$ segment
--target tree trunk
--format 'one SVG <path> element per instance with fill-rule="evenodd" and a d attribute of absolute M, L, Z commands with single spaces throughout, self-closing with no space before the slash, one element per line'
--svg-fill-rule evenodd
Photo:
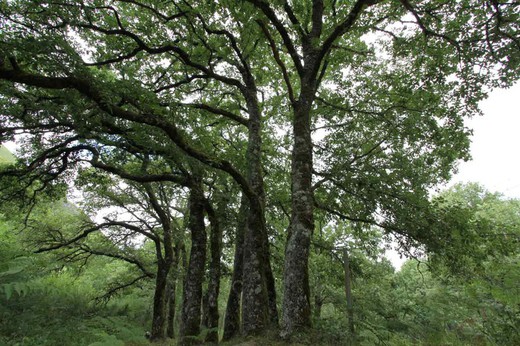
<path fill-rule="evenodd" d="M 314 297 L 314 316 L 316 319 L 320 319 L 321 317 L 321 312 L 323 303 L 323 299 L 319 293 L 316 293 Z"/>
<path fill-rule="evenodd" d="M 250 206 L 244 245 L 243 282 L 242 304 L 243 332 L 247 335 L 252 335 L 260 333 L 268 327 L 269 323 L 269 301 L 267 291 L 267 285 L 265 265 L 265 256 L 262 252 L 263 248 L 263 244 L 261 232 L 264 225 L 263 212 L 259 202 L 251 199 L 249 202 Z"/>
<path fill-rule="evenodd" d="M 165 327 L 166 313 L 165 306 L 166 294 L 166 290 L 168 274 L 169 268 L 165 265 L 164 261 L 160 261 L 157 270 L 153 305 L 152 324 L 152 328 L 150 338 L 153 342 L 154 341 L 160 340 L 165 338 Z"/>
<path fill-rule="evenodd" d="M 343 252 L 343 257 L 345 277 L 345 289 L 347 305 L 348 323 L 352 341 L 355 337 L 354 320 L 353 305 L 351 287 L 350 261 L 347 248 L 345 248 Z"/>
<path fill-rule="evenodd" d="M 211 226 L 210 247 L 210 253 L 211 259 L 209 267 L 209 279 L 207 292 L 205 298 L 206 304 L 205 325 L 208 330 L 205 341 L 208 343 L 218 343 L 218 325 L 219 319 L 218 300 L 220 285 L 222 241 L 222 230 L 218 218 L 209 201 L 206 200 L 206 209 Z"/>
<path fill-rule="evenodd" d="M 152 327 L 150 338 L 152 341 L 165 339 L 166 323 L 166 290 L 168 282 L 168 275 L 174 261 L 173 244 L 171 222 L 168 215 L 159 201 L 151 185 L 145 183 L 144 187 L 150 203 L 153 209 L 159 218 L 163 229 L 162 241 L 155 240 L 155 244 L 157 261 L 157 272 L 153 306 Z"/>
<path fill-rule="evenodd" d="M 204 279 L 204 274 L 206 255 L 206 234 L 204 222 L 204 197 L 200 180 L 197 180 L 190 189 L 190 194 L 188 203 L 189 207 L 189 215 L 188 226 L 191 232 L 191 250 L 187 273 L 184 284 L 184 291 L 182 312 L 180 330 L 180 343 L 183 345 L 196 344 L 202 342 L 196 339 L 200 332 L 201 316 L 202 286 Z"/>
<path fill-rule="evenodd" d="M 243 332 L 247 335 L 260 333 L 269 326 L 269 299 L 268 290 L 269 256 L 267 244 L 267 235 L 264 212 L 264 201 L 265 197 L 261 159 L 261 115 L 256 96 L 256 88 L 253 80 L 246 76 L 246 83 L 249 87 L 249 93 L 245 95 L 248 108 L 249 120 L 249 133 L 247 153 L 248 169 L 247 173 L 249 182 L 254 193 L 249 199 L 249 211 L 247 219 L 247 226 L 244 241 L 243 278 L 242 315 Z"/>
<path fill-rule="evenodd" d="M 274 276 L 273 274 L 269 256 L 270 254 L 268 238 L 266 233 L 264 240 L 264 245 L 267 249 L 263 251 L 266 255 L 265 264 L 265 272 L 267 288 L 268 300 L 268 307 L 269 321 L 272 326 L 278 327 L 279 319 L 277 305 L 277 298 L 275 282 Z"/>
<path fill-rule="evenodd" d="M 233 271 L 229 295 L 227 302 L 224 325 L 223 340 L 225 341 L 230 339 L 238 334 L 240 330 L 240 314 L 242 287 L 244 243 L 244 236 L 247 225 L 248 203 L 247 199 L 243 194 L 241 201 L 240 209 L 238 217 L 238 222 L 236 226 L 235 249 Z"/>
<path fill-rule="evenodd" d="M 177 303 L 176 298 L 176 292 L 179 282 L 182 288 L 182 274 L 180 274 L 186 266 L 183 262 L 181 262 L 185 252 L 183 240 L 179 237 L 175 243 L 175 251 L 174 260 L 171 267 L 167 295 L 168 293 L 168 307 L 167 330 L 167 336 L 172 339 L 175 337 L 175 323 Z"/>
<path fill-rule="evenodd" d="M 313 213 L 314 209 L 314 203 L 312 187 L 312 170 L 313 166 L 310 111 L 314 95 L 313 85 L 302 80 L 302 92 L 299 99 L 294 106 L 293 133 L 294 141 L 292 153 L 291 180 L 291 193 L 292 203 L 291 220 L 285 254 L 284 271 L 284 289 L 281 337 L 287 338 L 295 331 L 309 328 L 311 324 L 310 291 L 309 285 L 308 262 L 311 238 L 314 227 Z M 313 66 L 310 62 L 305 66 Z"/>
<path fill-rule="evenodd" d="M 167 333 L 168 338 L 174 339 L 175 333 L 174 329 L 175 325 L 176 293 L 176 284 L 174 279 L 170 279 L 170 282 L 167 288 L 168 304 L 167 328 L 166 334 Z"/>

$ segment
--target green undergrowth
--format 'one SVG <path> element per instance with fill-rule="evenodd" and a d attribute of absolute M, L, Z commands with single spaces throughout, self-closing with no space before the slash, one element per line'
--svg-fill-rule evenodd
<path fill-rule="evenodd" d="M 351 339 L 344 325 L 340 329 L 341 317 L 335 322 L 331 320 L 326 328 L 323 323 L 315 325 L 312 329 L 297 333 L 289 340 L 284 340 L 280 338 L 277 330 L 271 330 L 260 336 L 242 337 L 235 338 L 229 341 L 219 344 L 226 346 L 301 346 L 306 345 L 329 346 L 372 346 L 376 345 L 395 346 L 473 346 L 496 345 L 479 336 L 471 338 L 466 336 L 462 338 L 455 333 L 448 333 L 444 332 L 436 334 L 431 334 L 428 338 L 420 339 L 414 339 L 413 336 L 396 333 L 381 334 L 377 335 L 372 331 L 365 329 L 360 330 L 355 340 Z"/>
<path fill-rule="evenodd" d="M 147 322 L 133 317 L 129 306 L 124 299 L 114 301 L 109 304 L 98 304 L 94 299 L 93 291 L 84 282 L 74 281 L 67 275 L 55 275 L 28 281 L 23 283 L 24 290 L 15 289 L 11 293 L 0 295 L 0 345 L 13 346 L 53 346 L 58 345 L 91 346 L 148 345 L 143 324 Z"/>

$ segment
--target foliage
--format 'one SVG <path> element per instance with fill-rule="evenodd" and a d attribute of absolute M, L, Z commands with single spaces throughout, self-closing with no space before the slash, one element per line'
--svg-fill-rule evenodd
<path fill-rule="evenodd" d="M 478 104 L 492 87 L 509 86 L 519 78 L 518 10 L 513 2 L 481 1 L 291 1 L 155 2 L 147 0 L 70 2 L 12 0 L 0 3 L 0 141 L 16 139 L 21 145 L 18 163 L 1 169 L 2 212 L 10 218 L 2 234 L 2 294 L 6 302 L 25 304 L 25 299 L 44 299 L 42 307 L 61 306 L 53 297 L 75 295 L 71 282 L 87 280 L 82 296 L 93 299 L 96 291 L 106 302 L 143 287 L 143 299 L 155 288 L 153 340 L 163 338 L 167 286 L 177 279 L 197 279 L 192 290 L 200 296 L 206 248 L 204 209 L 210 217 L 211 197 L 230 194 L 215 220 L 237 215 L 240 196 L 248 208 L 244 222 L 243 271 L 236 271 L 242 296 L 242 329 L 247 333 L 262 332 L 267 326 L 267 301 L 275 303 L 271 263 L 277 280 L 283 276 L 282 334 L 316 342 L 313 332 L 297 330 L 311 325 L 310 293 L 314 294 L 315 320 L 331 342 L 383 343 L 449 341 L 455 336 L 465 341 L 516 339 L 517 300 L 511 297 L 518 249 L 518 201 L 506 201 L 475 186 L 457 188 L 431 199 L 429 189 L 449 179 L 458 159 L 468 159 L 469 133 L 463 119 L 479 113 Z M 381 256 L 381 239 L 391 234 L 404 251 L 426 259 L 414 269 L 412 263 L 396 274 Z M 94 330 L 120 325 L 121 319 L 88 318 L 91 307 L 97 316 L 104 310 L 80 299 L 77 317 L 91 319 Z M 199 259 L 197 275 L 185 275 L 188 265 L 184 237 L 186 220 L 194 221 L 192 257 Z M 221 239 L 212 239 L 211 256 L 212 287 L 218 288 Z M 201 299 L 185 294 L 196 309 L 185 303 L 182 316 L 191 316 L 197 334 Z M 70 188 L 82 189 L 85 198 L 80 210 L 64 199 Z M 120 343 L 118 328 L 98 333 L 98 344 Z M 342 297 L 343 279 L 352 276 L 345 284 L 348 297 L 351 283 L 355 307 L 345 310 Z M 198 197 L 190 216 L 185 209 L 188 192 Z M 228 244 L 239 238 L 228 224 L 223 239 Z M 231 252 L 227 248 L 222 262 L 231 267 Z M 340 332 L 345 320 L 350 324 L 349 333 Z M 187 340 L 198 341 L 202 335 L 188 335 Z M 325 318 L 335 319 L 328 327 L 322 323 Z M 457 302 L 466 289 L 472 294 Z M 45 291 L 56 283 L 57 293 Z M 491 321 L 486 314 L 503 316 Z M 456 301 L 459 309 L 447 309 Z M 19 337 L 10 329 L 8 337 Z M 34 317 L 46 312 L 34 310 Z"/>
<path fill-rule="evenodd" d="M 55 345 L 60 344 L 89 345 L 96 342 L 103 342 L 110 338 L 120 343 L 127 342 L 136 345 L 145 344 L 144 333 L 144 326 L 147 322 L 139 311 L 144 311 L 149 304 L 149 295 L 141 296 L 138 290 L 131 294 L 112 301 L 109 305 L 101 304 L 95 299 L 105 287 L 107 274 L 120 271 L 121 263 L 97 260 L 92 262 L 85 268 L 74 263 L 63 262 L 57 255 L 35 255 L 26 249 L 27 239 L 20 231 L 20 223 L 12 215 L 8 220 L 4 216 L 0 223 L 0 303 L 2 307 L 0 311 L 0 342 L 6 345 Z M 62 201 L 48 206 L 56 211 L 56 206 L 63 206 Z M 49 217 L 46 213 L 35 213 L 41 217 Z M 130 305 L 134 314 L 127 314 Z M 61 211 L 67 214 L 67 206 Z M 78 218 L 79 214 L 73 213 Z"/>

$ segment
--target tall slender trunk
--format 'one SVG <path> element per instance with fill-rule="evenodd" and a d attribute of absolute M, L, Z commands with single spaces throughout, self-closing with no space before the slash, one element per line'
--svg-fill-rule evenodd
<path fill-rule="evenodd" d="M 218 343 L 218 324 L 219 320 L 218 301 L 220 286 L 221 265 L 220 267 L 222 247 L 222 231 L 220 223 L 214 209 L 212 207 L 210 202 L 207 199 L 205 207 L 211 225 L 210 246 L 210 256 L 211 258 L 209 266 L 209 279 L 207 291 L 205 298 L 206 303 L 205 326 L 208 330 L 205 340 L 207 343 Z"/>
<path fill-rule="evenodd" d="M 184 286 L 183 306 L 182 310 L 180 330 L 180 343 L 183 345 L 195 344 L 201 342 L 195 338 L 200 334 L 201 314 L 202 286 L 204 279 L 204 274 L 206 255 L 206 234 L 204 222 L 204 197 L 202 189 L 201 180 L 196 178 L 190 189 L 189 202 L 189 215 L 188 226 L 191 232 L 191 248 L 187 274 L 185 279 Z"/>
<path fill-rule="evenodd" d="M 351 279 L 350 260 L 347 247 L 343 252 L 343 257 L 345 277 L 345 290 L 347 305 L 347 310 L 349 330 L 351 335 L 351 341 L 355 340 L 354 316 L 352 296 L 351 287 Z"/>
<path fill-rule="evenodd" d="M 323 297 L 321 296 L 321 292 L 316 292 L 314 296 L 314 308 L 313 315 L 314 313 L 314 318 L 319 319 L 321 318 L 321 312 L 323 304 Z"/>
<path fill-rule="evenodd" d="M 185 268 L 182 262 L 181 263 L 184 250 L 183 240 L 179 237 L 175 243 L 175 251 L 174 260 L 172 264 L 169 277 L 167 294 L 168 302 L 167 332 L 166 332 L 168 337 L 173 339 L 175 336 L 175 323 L 177 303 L 176 298 L 176 292 L 178 283 L 180 282 L 182 288 L 182 275 L 180 275 L 181 270 L 178 268 Z"/>
<path fill-rule="evenodd" d="M 167 297 L 168 307 L 167 324 L 167 328 L 166 333 L 167 337 L 173 339 L 175 336 L 175 330 L 174 332 L 175 324 L 176 302 L 176 282 L 171 279 L 167 287 Z"/>
<path fill-rule="evenodd" d="M 270 260 L 269 256 L 270 254 L 268 238 L 266 233 L 264 240 L 264 244 L 265 248 L 264 253 L 266 255 L 265 264 L 265 274 L 267 287 L 268 301 L 268 307 L 269 321 L 272 326 L 278 327 L 279 319 L 277 305 L 277 296 L 276 292 L 275 279 L 273 274 Z"/>
<path fill-rule="evenodd" d="M 314 201 L 312 187 L 312 173 L 313 163 L 311 129 L 311 118 L 310 113 L 315 91 L 316 82 L 312 78 L 312 73 L 302 81 L 302 90 L 298 101 L 294 103 L 293 134 L 294 141 L 292 153 L 291 178 L 291 193 L 292 203 L 291 220 L 285 254 L 284 271 L 284 288 L 282 326 L 281 337 L 288 337 L 296 330 L 309 328 L 311 324 L 310 289 L 309 285 L 308 262 L 311 238 L 314 228 Z M 313 66 L 312 61 L 307 61 L 304 66 Z"/>
<path fill-rule="evenodd" d="M 173 243 L 171 221 L 168 214 L 159 201 L 155 192 L 150 184 L 143 185 L 149 201 L 153 209 L 159 218 L 163 229 L 162 241 L 155 240 L 156 255 L 158 264 L 157 269 L 153 308 L 152 327 L 150 340 L 160 340 L 165 338 L 166 324 L 166 291 L 168 280 L 168 275 L 174 260 Z"/>
<path fill-rule="evenodd" d="M 247 225 L 248 203 L 247 199 L 243 194 L 241 201 L 240 209 L 238 217 L 238 222 L 236 226 L 235 249 L 233 269 L 233 273 L 230 288 L 229 296 L 227 302 L 224 324 L 223 340 L 225 341 L 230 339 L 238 334 L 240 330 L 240 303 L 242 291 L 243 262 L 244 254 L 244 236 Z"/>
<path fill-rule="evenodd" d="M 262 208 L 259 202 L 254 200 L 249 201 L 250 208 L 244 244 L 243 283 L 242 305 L 243 331 L 246 335 L 261 333 L 269 324 L 269 316 L 267 286 L 265 274 L 265 257 L 262 253 L 262 243 L 261 234 L 263 225 Z"/>
<path fill-rule="evenodd" d="M 265 191 L 264 193 L 261 153 L 261 114 L 256 97 L 256 87 L 250 75 L 245 77 L 246 83 L 249 87 L 249 92 L 245 95 L 248 108 L 249 120 L 249 133 L 247 153 L 248 167 L 248 180 L 256 196 L 249 198 L 249 211 L 247 219 L 247 226 L 244 241 L 243 280 L 242 309 L 242 318 L 243 332 L 248 335 L 263 332 L 269 325 L 270 317 L 268 286 L 268 278 L 270 270 L 267 234 L 264 211 Z"/>

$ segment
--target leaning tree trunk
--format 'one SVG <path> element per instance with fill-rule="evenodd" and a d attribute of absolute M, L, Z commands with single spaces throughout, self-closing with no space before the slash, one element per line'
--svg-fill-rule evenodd
<path fill-rule="evenodd" d="M 225 341 L 230 339 L 238 334 L 240 330 L 240 302 L 242 291 L 242 283 L 244 248 L 244 236 L 247 225 L 248 203 L 247 199 L 243 194 L 241 201 L 240 209 L 238 217 L 238 222 L 236 226 L 235 247 L 235 251 L 233 269 L 233 273 L 230 288 L 229 296 L 227 302 L 224 324 L 223 340 Z"/>
<path fill-rule="evenodd" d="M 208 330 L 205 340 L 208 343 L 218 343 L 218 325 L 219 319 L 218 300 L 220 285 L 221 266 L 220 266 L 222 247 L 222 230 L 217 216 L 209 201 L 206 200 L 206 210 L 211 225 L 210 246 L 210 256 L 211 258 L 209 266 L 209 278 L 207 292 L 205 297 L 206 307 L 204 322 L 205 326 Z"/>
<path fill-rule="evenodd" d="M 204 274 L 206 255 L 206 234 L 204 222 L 204 197 L 200 179 L 192 184 L 190 190 L 189 203 L 189 215 L 188 226 L 191 232 L 191 250 L 187 273 L 184 284 L 184 294 L 179 337 L 181 345 L 186 345 L 198 343 L 197 338 L 200 332 L 201 315 L 202 286 L 204 279 Z"/>

